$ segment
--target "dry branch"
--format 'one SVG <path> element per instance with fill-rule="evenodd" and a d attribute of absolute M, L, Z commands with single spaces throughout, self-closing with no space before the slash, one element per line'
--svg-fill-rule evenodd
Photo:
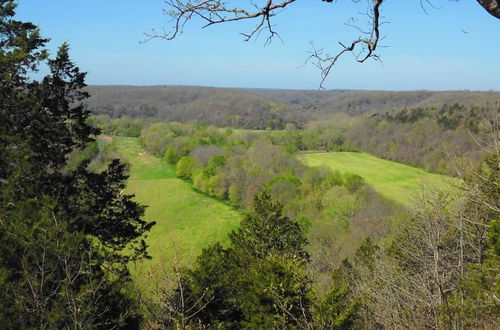
<path fill-rule="evenodd" d="M 145 41 L 155 38 L 171 40 L 181 34 L 186 23 L 194 18 L 201 19 L 203 23 L 203 28 L 213 25 L 223 23 L 249 20 L 256 21 L 256 25 L 249 32 L 241 33 L 246 41 L 258 36 L 263 32 L 267 34 L 265 45 L 270 43 L 274 37 L 279 37 L 272 23 L 272 18 L 278 14 L 286 7 L 298 0 L 261 0 L 241 1 L 235 6 L 231 6 L 232 1 L 216 0 L 164 0 L 169 9 L 162 10 L 164 14 L 170 17 L 173 24 L 171 31 L 164 31 L 158 34 L 154 31 L 146 34 L 147 38 Z M 361 36 L 348 43 L 339 42 L 342 49 L 333 56 L 321 49 L 316 49 L 313 45 L 306 63 L 310 61 L 321 71 L 320 89 L 321 88 L 332 69 L 341 57 L 347 53 L 353 54 L 357 62 L 362 63 L 369 59 L 380 60 L 379 56 L 375 53 L 381 39 L 380 28 L 383 24 L 381 20 L 381 7 L 386 0 L 366 0 L 368 4 L 368 10 L 366 14 L 371 25 L 368 30 L 362 29 L 355 25 L 353 20 L 346 24 L 352 26 L 360 32 Z M 500 19 L 500 0 L 476 0 L 490 15 Z M 422 7 L 424 2 L 433 7 L 431 0 L 420 0 Z M 332 4 L 336 0 L 321 0 Z M 360 0 L 351 0 L 355 2 L 360 2 Z"/>

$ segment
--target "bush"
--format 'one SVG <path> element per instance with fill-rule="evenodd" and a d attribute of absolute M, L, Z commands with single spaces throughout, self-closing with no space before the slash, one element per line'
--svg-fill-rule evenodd
<path fill-rule="evenodd" d="M 228 192 L 228 197 L 230 202 L 234 205 L 239 205 L 239 204 L 241 201 L 242 195 L 242 191 L 241 187 L 237 184 L 233 184 L 229 187 Z"/>
<path fill-rule="evenodd" d="M 169 146 L 166 151 L 165 154 L 165 158 L 168 164 L 174 165 L 178 163 L 179 157 L 175 151 L 171 146 Z"/>
<path fill-rule="evenodd" d="M 176 170 L 176 174 L 178 177 L 187 179 L 191 180 L 195 170 L 197 169 L 196 163 L 193 158 L 188 156 L 183 156 L 185 157 L 181 157 L 177 163 Z"/>
<path fill-rule="evenodd" d="M 347 173 L 344 178 L 344 185 L 348 190 L 352 192 L 356 191 L 360 188 L 366 184 L 364 178 L 356 174 L 348 173 Z"/>

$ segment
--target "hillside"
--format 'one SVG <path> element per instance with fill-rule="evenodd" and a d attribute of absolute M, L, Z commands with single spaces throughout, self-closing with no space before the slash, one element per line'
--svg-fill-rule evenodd
<path fill-rule="evenodd" d="M 269 127 L 276 128 L 283 128 L 286 122 L 296 122 L 298 117 L 296 112 L 292 112 L 290 107 L 286 107 L 268 98 L 257 95 L 244 90 L 200 87 L 146 86 L 89 86 L 88 90 L 92 97 L 87 101 L 88 110 L 98 114 L 107 114 L 113 117 L 124 115 L 135 117 L 155 117 L 165 121 L 181 121 L 200 120 L 215 125 L 224 127 L 229 126 L 239 128 L 262 129 Z"/>
<path fill-rule="evenodd" d="M 381 112 L 408 107 L 416 107 L 437 106 L 445 104 L 452 104 L 457 103 L 469 106 L 474 105 L 482 105 L 500 101 L 500 92 L 454 91 L 428 91 L 424 90 L 414 91 L 385 91 L 341 90 L 322 91 L 302 90 L 288 90 L 256 89 L 252 92 L 275 101 L 310 111 L 320 117 L 339 112 L 343 112 L 352 115 L 359 115 L 364 113 Z"/>
<path fill-rule="evenodd" d="M 227 88 L 160 86 L 88 86 L 91 97 L 87 103 L 88 109 L 97 114 L 107 114 L 113 117 L 124 115 L 135 117 L 153 117 L 168 121 L 178 121 L 201 120 L 217 126 L 255 129 L 282 128 L 288 123 L 294 123 L 300 126 L 310 121 L 324 118 L 340 112 L 356 115 L 375 112 L 383 112 L 401 108 L 460 103 L 466 105 L 482 105 L 500 101 L 500 92 L 445 91 L 441 92 L 421 91 L 399 92 L 377 91 L 343 91 L 339 90 L 325 91 L 300 90 L 245 89 Z"/>

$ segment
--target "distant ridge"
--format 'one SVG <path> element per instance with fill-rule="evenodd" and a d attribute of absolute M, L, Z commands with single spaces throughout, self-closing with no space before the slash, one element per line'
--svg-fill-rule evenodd
<path fill-rule="evenodd" d="M 287 123 L 294 123 L 300 126 L 310 121 L 327 117 L 340 112 L 355 115 L 377 112 L 385 112 L 408 107 L 439 106 L 445 104 L 482 105 L 500 102 L 500 92 L 494 91 L 385 91 L 347 90 L 342 89 L 332 90 L 299 90 L 244 88 L 225 88 L 194 86 L 140 86 L 118 85 L 94 85 L 88 87 L 91 97 L 87 103 L 88 109 L 97 114 L 107 114 L 114 117 L 122 115 L 137 117 L 156 117 L 169 121 L 178 121 L 201 120 L 213 125 L 260 129 L 270 127 L 279 128 Z"/>

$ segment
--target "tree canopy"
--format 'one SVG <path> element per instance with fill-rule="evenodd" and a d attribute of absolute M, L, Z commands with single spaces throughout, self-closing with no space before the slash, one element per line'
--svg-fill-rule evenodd
<path fill-rule="evenodd" d="M 13 0 L 1 0 L 0 5 L 0 264 L 0 323 L 7 328 L 82 327 L 107 327 L 138 324 L 138 317 L 133 302 L 126 293 L 130 280 L 127 262 L 147 257 L 144 235 L 154 224 L 141 219 L 144 208 L 132 201 L 132 196 L 123 194 L 126 179 L 125 166 L 117 160 L 112 161 L 102 172 L 91 172 L 87 167 L 90 161 L 86 160 L 74 167 L 68 167 L 68 158 L 71 153 L 85 148 L 100 131 L 86 124 L 89 114 L 81 102 L 89 95 L 83 91 L 85 74 L 70 60 L 68 44 L 61 45 L 55 57 L 50 57 L 45 47 L 47 41 L 34 24 L 14 20 L 16 4 Z M 31 78 L 44 62 L 51 72 L 39 82 Z"/>

